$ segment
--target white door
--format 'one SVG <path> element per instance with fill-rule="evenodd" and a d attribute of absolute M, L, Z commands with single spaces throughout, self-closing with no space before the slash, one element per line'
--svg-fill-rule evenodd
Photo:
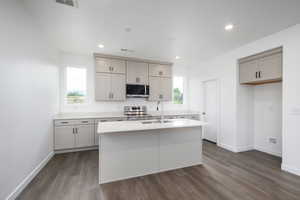
<path fill-rule="evenodd" d="M 204 82 L 203 86 L 204 102 L 203 100 L 204 105 L 203 110 L 203 116 L 204 120 L 208 123 L 208 125 L 204 127 L 203 138 L 213 142 L 217 142 L 218 124 L 218 106 L 219 108 L 218 101 L 218 87 L 217 80 L 211 80 L 213 81 L 208 81 Z"/>

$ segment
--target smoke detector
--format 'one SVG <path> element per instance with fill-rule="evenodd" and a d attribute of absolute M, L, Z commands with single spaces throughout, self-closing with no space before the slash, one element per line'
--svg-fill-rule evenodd
<path fill-rule="evenodd" d="M 58 3 L 66 5 L 73 7 L 79 8 L 78 7 L 78 1 L 76 0 L 55 0 L 57 4 Z"/>

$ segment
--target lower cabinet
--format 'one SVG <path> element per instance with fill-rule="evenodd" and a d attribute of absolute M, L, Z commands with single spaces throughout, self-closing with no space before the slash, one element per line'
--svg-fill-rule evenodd
<path fill-rule="evenodd" d="M 57 150 L 69 149 L 87 147 L 94 146 L 95 144 L 94 124 L 89 124 L 85 125 L 75 125 L 57 126 L 55 127 L 54 144 L 54 149 Z"/>
<path fill-rule="evenodd" d="M 81 148 L 95 146 L 99 146 L 99 134 L 97 134 L 97 128 L 99 122 L 114 121 L 123 121 L 128 119 L 122 117 L 117 117 L 113 118 L 98 119 L 78 120 L 55 120 L 54 127 L 54 150 L 63 150 Z M 199 114 L 191 114 L 189 115 L 171 115 L 163 117 L 166 119 L 171 119 L 182 118 L 199 120 Z M 160 116 L 154 116 L 148 119 L 160 119 Z"/>
<path fill-rule="evenodd" d="M 54 146 L 56 150 L 61 149 L 63 149 L 74 148 L 75 144 L 75 134 L 74 127 L 70 126 L 63 126 L 59 127 L 55 127 L 55 135 Z"/>

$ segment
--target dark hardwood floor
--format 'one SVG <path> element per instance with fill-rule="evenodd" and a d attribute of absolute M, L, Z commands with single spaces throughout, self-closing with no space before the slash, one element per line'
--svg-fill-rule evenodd
<path fill-rule="evenodd" d="M 202 166 L 197 166 L 121 181 L 102 185 L 98 185 L 98 151 L 90 151 L 56 155 L 21 194 L 17 199 L 22 200 L 97 200 L 203 200 L 300 200 L 300 178 L 291 174 L 280 171 L 280 158 L 256 151 L 250 151 L 242 153 L 233 153 L 218 147 L 212 143 L 204 142 L 203 150 L 204 158 Z"/>

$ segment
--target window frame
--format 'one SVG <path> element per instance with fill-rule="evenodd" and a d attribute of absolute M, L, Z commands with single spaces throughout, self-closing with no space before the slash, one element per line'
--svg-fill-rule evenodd
<path fill-rule="evenodd" d="M 89 99 L 88 81 L 88 71 L 87 67 L 79 66 L 74 66 L 66 65 L 68 66 L 64 66 L 62 70 L 61 83 L 62 83 L 61 100 L 61 105 L 68 107 L 77 106 L 75 107 L 81 106 L 85 106 L 89 104 L 90 102 L 89 103 L 90 97 Z M 67 69 L 68 67 L 72 68 L 76 68 L 85 69 L 86 71 L 85 77 L 86 81 L 86 94 L 84 103 L 77 103 L 71 104 L 67 103 L 67 99 L 66 101 L 67 95 Z"/>

